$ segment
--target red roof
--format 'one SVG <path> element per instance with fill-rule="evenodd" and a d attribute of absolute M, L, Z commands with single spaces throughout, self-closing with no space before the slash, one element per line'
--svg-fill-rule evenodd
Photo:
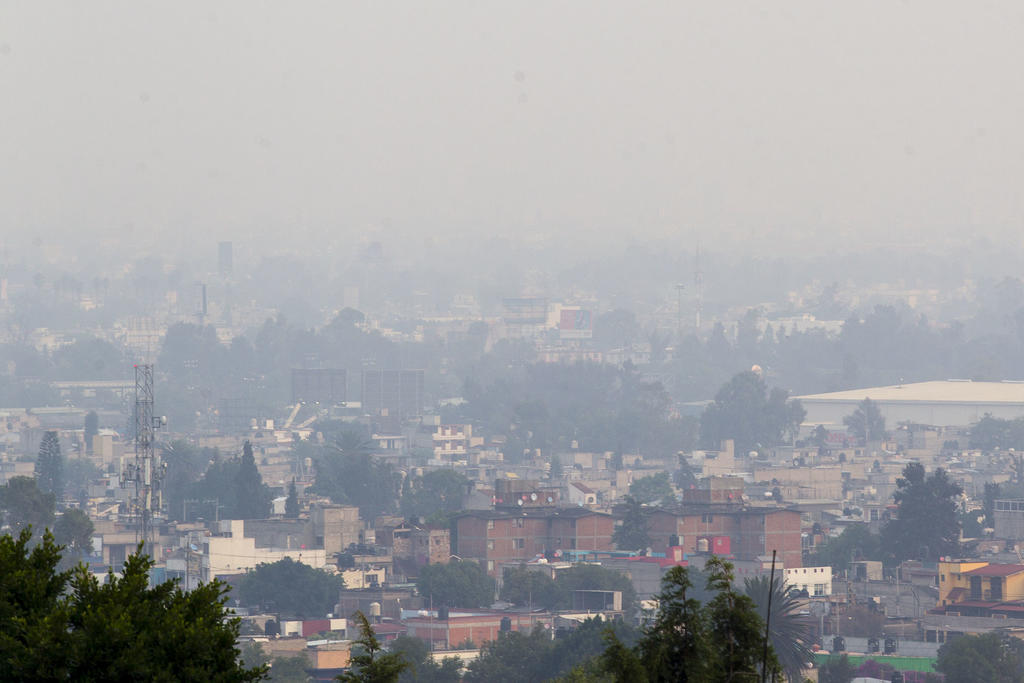
<path fill-rule="evenodd" d="M 989 565 L 963 573 L 964 576 L 993 577 L 1003 577 L 1012 575 L 1017 573 L 1024 572 L 1024 565 L 1018 564 L 989 564 Z"/>

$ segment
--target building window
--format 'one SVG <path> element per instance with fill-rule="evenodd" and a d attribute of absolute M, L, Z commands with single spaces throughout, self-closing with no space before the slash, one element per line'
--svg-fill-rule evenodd
<path fill-rule="evenodd" d="M 488 520 L 487 523 L 487 529 L 490 530 L 494 529 L 494 520 Z"/>
<path fill-rule="evenodd" d="M 702 514 L 701 522 L 705 523 L 709 523 L 713 522 L 713 515 L 711 514 Z"/>
<path fill-rule="evenodd" d="M 525 540 L 522 538 L 513 539 L 513 549 L 523 549 L 525 546 Z"/>
<path fill-rule="evenodd" d="M 825 584 L 814 584 L 814 596 L 821 596 L 825 594 Z"/>
<path fill-rule="evenodd" d="M 487 569 L 489 572 L 493 572 L 495 568 L 495 564 L 494 560 L 488 560 L 487 563 Z"/>
<path fill-rule="evenodd" d="M 487 539 L 487 549 L 490 550 L 494 550 L 495 546 L 495 543 L 493 539 L 489 539 L 488 541 Z"/>
<path fill-rule="evenodd" d="M 515 521 L 515 526 L 518 528 L 523 528 L 524 524 L 524 519 L 522 518 L 516 518 Z"/>

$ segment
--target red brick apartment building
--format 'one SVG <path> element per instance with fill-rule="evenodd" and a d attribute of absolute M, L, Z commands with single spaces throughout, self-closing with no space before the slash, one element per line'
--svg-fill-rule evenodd
<path fill-rule="evenodd" d="M 557 550 L 612 550 L 613 517 L 607 514 L 579 508 L 556 510 L 534 509 L 467 511 L 456 519 L 455 554 L 463 559 L 479 560 L 490 575 L 496 576 L 502 563 L 531 560 L 537 556 L 553 554 Z"/>
<path fill-rule="evenodd" d="M 665 552 L 669 546 L 679 545 L 688 555 L 700 551 L 733 556 L 742 560 L 751 560 L 764 555 L 770 556 L 773 550 L 778 551 L 778 558 L 785 568 L 802 568 L 801 523 L 799 511 L 786 509 L 715 509 L 710 506 L 703 512 L 656 510 L 651 514 L 649 532 L 654 552 Z"/>

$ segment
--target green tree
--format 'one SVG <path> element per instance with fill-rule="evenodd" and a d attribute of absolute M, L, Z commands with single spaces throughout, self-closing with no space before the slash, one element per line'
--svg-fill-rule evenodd
<path fill-rule="evenodd" d="M 287 496 L 285 503 L 285 517 L 290 518 L 297 518 L 299 515 L 300 509 L 295 481 L 293 478 L 289 485 Z"/>
<path fill-rule="evenodd" d="M 560 481 L 563 475 L 563 468 L 560 456 L 556 453 L 550 457 L 550 467 L 548 475 L 548 478 L 553 481 Z"/>
<path fill-rule="evenodd" d="M 31 527 L 38 536 L 44 529 L 53 527 L 55 511 L 55 494 L 40 491 L 34 478 L 19 476 L 10 478 L 7 484 L 0 488 L 0 510 L 4 510 L 6 523 L 10 526 L 14 533 L 19 533 L 24 529 Z"/>
<path fill-rule="evenodd" d="M 390 465 L 375 458 L 370 453 L 370 443 L 357 432 L 345 431 L 332 443 L 320 448 L 313 457 L 316 471 L 315 480 L 310 492 L 327 496 L 335 503 L 359 506 L 361 518 L 370 519 L 395 510 L 402 478 Z"/>
<path fill-rule="evenodd" d="M 68 605 L 64 595 L 72 572 L 56 570 L 61 559 L 59 547 L 47 531 L 41 543 L 33 544 L 31 530 L 25 527 L 16 538 L 9 535 L 0 535 L 0 680 L 68 680 L 69 663 L 65 654 L 70 647 L 70 635 L 68 631 Z"/>
<path fill-rule="evenodd" d="M 733 439 L 737 454 L 778 445 L 785 434 L 790 433 L 802 422 L 805 412 L 796 399 L 790 401 L 786 390 L 774 389 L 769 393 L 766 384 L 759 374 L 752 371 L 746 371 L 736 375 L 718 391 L 712 404 L 708 405 L 701 417 L 700 426 L 700 441 L 705 448 L 717 448 L 722 440 Z"/>
<path fill-rule="evenodd" d="M 68 554 L 75 558 L 80 558 L 92 552 L 92 537 L 95 530 L 93 523 L 87 515 L 79 509 L 73 508 L 64 511 L 57 519 L 53 531 L 56 542 L 64 547 Z"/>
<path fill-rule="evenodd" d="M 671 567 L 662 580 L 662 589 L 658 597 L 659 609 L 652 623 L 644 629 L 636 647 L 630 648 L 614 633 L 607 634 L 607 646 L 599 659 L 601 670 L 615 681 L 687 681 L 691 682 L 759 679 L 764 648 L 764 626 L 751 599 L 732 588 L 732 565 L 716 557 L 707 563 L 708 589 L 715 594 L 704 606 L 693 596 L 693 586 L 687 568 Z M 768 680 L 776 681 L 780 673 L 774 652 L 768 647 Z"/>
<path fill-rule="evenodd" d="M 838 537 L 828 539 L 807 557 L 807 566 L 830 566 L 839 573 L 848 570 L 852 561 L 861 559 L 880 560 L 883 556 L 881 539 L 877 534 L 872 534 L 867 524 L 856 524 L 846 527 Z"/>
<path fill-rule="evenodd" d="M 399 675 L 399 683 L 460 683 L 463 666 L 462 660 L 457 657 L 445 657 L 441 663 L 434 662 L 430 655 L 429 647 L 426 642 L 419 638 L 403 635 L 395 638 L 389 644 L 389 651 L 400 654 L 411 665 Z"/>
<path fill-rule="evenodd" d="M 781 578 L 777 578 L 773 587 L 767 575 L 744 579 L 744 593 L 753 600 L 762 619 L 766 619 L 768 613 L 769 595 L 771 596 L 770 642 L 783 670 L 790 681 L 802 681 L 801 673 L 806 664 L 814 659 L 810 646 L 812 638 L 807 621 L 800 615 L 802 606 L 787 588 Z"/>
<path fill-rule="evenodd" d="M 269 516 L 272 504 L 272 495 L 269 489 L 264 483 L 256 465 L 251 443 L 247 440 L 244 444 L 235 480 L 235 506 L 233 519 L 264 519 Z"/>
<path fill-rule="evenodd" d="M 552 578 L 548 574 L 520 565 L 522 566 L 506 570 L 503 577 L 500 598 L 517 605 L 526 607 L 531 605 L 549 610 L 554 610 L 565 601 L 564 593 Z"/>
<path fill-rule="evenodd" d="M 236 644 L 239 623 L 225 606 L 228 587 L 216 580 L 185 593 L 172 580 L 149 587 L 150 558 L 137 553 L 127 559 L 119 577 L 111 570 L 103 584 L 81 565 L 72 571 L 59 572 L 60 550 L 49 533 L 43 535 L 42 541 L 29 551 L 31 534 L 25 529 L 16 541 L 8 535 L 0 539 L 0 680 L 131 680 L 176 681 L 184 680 L 253 681 L 261 679 L 264 670 L 242 666 Z"/>
<path fill-rule="evenodd" d="M 849 683 L 856 674 L 856 668 L 849 661 L 848 656 L 844 654 L 838 657 L 832 656 L 820 667 L 818 678 L 819 683 Z"/>
<path fill-rule="evenodd" d="M 345 585 L 341 576 L 286 558 L 273 563 L 261 564 L 246 573 L 238 582 L 238 597 L 245 604 L 253 606 L 265 606 L 270 604 L 284 615 L 302 618 L 321 618 L 331 612 L 339 597 L 339 592 Z"/>
<path fill-rule="evenodd" d="M 863 442 L 879 441 L 885 438 L 885 419 L 876 403 L 869 398 L 864 398 L 852 414 L 843 418 L 843 422 L 851 434 Z"/>
<path fill-rule="evenodd" d="M 47 431 L 42 438 L 35 467 L 35 477 L 39 487 L 43 492 L 53 494 L 58 498 L 62 497 L 64 485 L 63 476 L 63 456 L 56 431 Z"/>
<path fill-rule="evenodd" d="M 621 524 L 616 527 L 613 533 L 612 539 L 618 549 L 625 550 L 641 550 L 650 546 L 651 542 L 648 529 L 650 510 L 634 497 L 627 495 L 624 499 Z"/>
<path fill-rule="evenodd" d="M 93 437 L 98 434 L 99 424 L 98 414 L 94 411 L 89 411 L 86 415 L 84 421 L 84 439 L 87 452 L 91 454 L 93 451 Z"/>
<path fill-rule="evenodd" d="M 962 493 L 962 488 L 950 480 L 944 469 L 938 468 L 928 477 L 921 463 L 911 463 L 904 468 L 902 477 L 898 479 L 894 499 L 898 507 L 898 515 L 884 526 L 882 534 L 885 551 L 897 562 L 911 558 L 932 560 L 947 554 L 956 554 L 959 548 L 960 525 L 956 500 Z"/>
<path fill-rule="evenodd" d="M 470 481 L 462 474 L 451 469 L 439 469 L 427 473 L 420 477 L 407 478 L 408 485 L 402 495 L 400 503 L 401 512 L 408 519 L 421 519 L 442 524 L 446 523 L 450 515 L 462 509 L 463 497 Z"/>
<path fill-rule="evenodd" d="M 572 595 L 574 591 L 583 590 L 622 591 L 622 610 L 630 615 L 638 605 L 637 595 L 632 581 L 626 575 L 603 566 L 591 564 L 578 564 L 558 572 L 555 581 L 560 597 L 559 609 L 572 609 Z"/>
<path fill-rule="evenodd" d="M 359 627 L 360 637 L 355 640 L 353 650 L 358 653 L 351 656 L 352 669 L 339 675 L 336 680 L 346 683 L 397 683 L 402 672 L 411 665 L 400 653 L 382 651 L 383 647 L 377 638 L 368 620 L 362 612 L 357 611 L 354 616 L 354 620 Z"/>
<path fill-rule="evenodd" d="M 692 585 L 687 570 L 682 567 L 672 567 L 662 578 L 662 589 L 658 597 L 659 608 L 654 621 L 644 632 L 638 644 L 637 651 L 640 660 L 647 674 L 647 681 L 684 681 L 693 682 L 715 680 L 717 651 L 710 641 L 711 625 L 707 614 L 698 601 L 689 595 Z M 618 668 L 629 670 L 634 667 L 628 659 L 621 659 Z M 610 644 L 614 649 L 616 637 Z"/>
<path fill-rule="evenodd" d="M 1024 644 L 1018 639 L 1008 635 L 993 632 L 976 636 L 966 635 L 948 641 L 940 647 L 935 668 L 946 676 L 946 680 L 958 683 L 1021 683 L 1024 679 Z"/>
<path fill-rule="evenodd" d="M 453 560 L 446 564 L 431 564 L 423 566 L 417 579 L 417 591 L 421 597 L 429 601 L 435 606 L 474 608 L 490 606 L 494 602 L 495 582 L 481 567 L 477 562 L 461 560 Z"/>
<path fill-rule="evenodd" d="M 307 654 L 301 652 L 296 655 L 287 657 L 279 656 L 271 659 L 267 680 L 276 683 L 304 683 L 310 680 L 307 670 L 311 667 Z"/>
<path fill-rule="evenodd" d="M 691 464 L 685 454 L 681 453 L 678 456 L 679 468 L 674 475 L 674 482 L 677 488 L 684 492 L 689 489 L 696 487 L 697 481 L 697 477 Z"/>
<path fill-rule="evenodd" d="M 630 484 L 629 491 L 630 495 L 641 503 L 647 504 L 663 502 L 675 502 L 675 495 L 668 472 L 658 472 L 658 473 L 636 479 Z"/>
<path fill-rule="evenodd" d="M 463 679 L 465 683 L 489 683 L 493 681 L 521 681 L 525 683 L 539 682 L 546 679 L 551 672 L 543 671 L 543 661 L 552 648 L 550 633 L 538 624 L 532 632 L 511 631 L 485 644 L 481 650 L 480 657 L 467 665 L 465 675 Z"/>
<path fill-rule="evenodd" d="M 758 614 L 754 601 L 748 596 L 733 589 L 734 577 L 731 564 L 714 555 L 706 562 L 705 571 L 708 575 L 709 588 L 718 592 L 706 607 L 710 634 L 718 650 L 719 670 L 718 680 L 733 680 L 739 677 L 756 675 L 762 671 L 762 652 L 764 647 L 764 623 Z M 774 652 L 768 647 L 768 678 L 774 680 L 779 668 Z"/>

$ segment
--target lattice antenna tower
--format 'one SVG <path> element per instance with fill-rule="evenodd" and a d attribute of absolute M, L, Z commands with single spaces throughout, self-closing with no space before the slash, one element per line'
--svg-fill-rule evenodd
<path fill-rule="evenodd" d="M 127 465 L 122 472 L 121 483 L 123 488 L 135 488 L 131 508 L 132 519 L 136 534 L 136 542 L 144 542 L 144 552 L 149 552 L 154 542 L 154 520 L 160 513 L 162 501 L 160 487 L 165 467 L 157 464 L 155 454 L 155 430 L 164 425 L 165 418 L 154 416 L 153 364 L 134 365 L 135 373 L 134 436 L 135 448 L 135 461 Z"/>

